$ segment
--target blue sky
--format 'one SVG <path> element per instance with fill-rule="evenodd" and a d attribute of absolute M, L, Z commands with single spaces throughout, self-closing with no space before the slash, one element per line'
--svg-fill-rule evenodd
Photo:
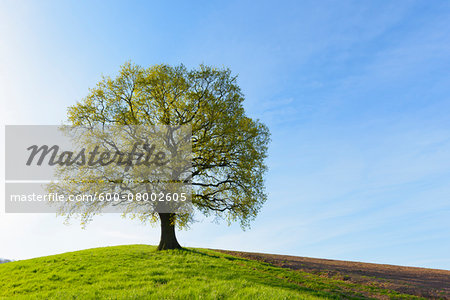
<path fill-rule="evenodd" d="M 245 107 L 251 117 L 258 118 L 268 125 L 272 133 L 268 162 L 267 188 L 269 199 L 250 230 L 244 232 L 236 225 L 217 224 L 201 216 L 190 230 L 178 232 L 179 242 L 185 246 L 218 248 L 450 269 L 450 42 L 450 3 L 445 1 L 261 1 L 257 3 L 249 1 L 150 2 L 144 1 L 1 1 L 0 6 L 0 89 L 2 124 L 59 124 L 65 120 L 66 108 L 85 96 L 102 75 L 113 75 L 127 59 L 144 66 L 161 63 L 184 64 L 192 68 L 202 63 L 229 68 L 239 76 L 239 83 L 246 96 Z M 113 215 L 97 217 L 85 231 L 74 221 L 68 226 L 53 215 L 5 215 L 3 208 L 0 212 L 0 257 L 20 259 L 92 247 L 121 244 L 158 242 L 159 229 Z M 4 130 L 0 140 L 4 144 Z"/>

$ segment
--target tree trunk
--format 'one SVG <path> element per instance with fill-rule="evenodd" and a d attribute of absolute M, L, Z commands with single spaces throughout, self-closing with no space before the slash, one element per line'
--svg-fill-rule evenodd
<path fill-rule="evenodd" d="M 175 225 L 174 220 L 175 214 L 171 213 L 159 213 L 159 215 L 161 223 L 161 236 L 160 243 L 157 249 L 157 250 L 180 249 L 182 248 L 179 244 L 176 238 L 175 231 Z"/>

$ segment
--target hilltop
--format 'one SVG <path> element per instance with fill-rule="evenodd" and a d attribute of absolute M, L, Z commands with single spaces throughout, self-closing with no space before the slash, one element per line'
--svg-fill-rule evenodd
<path fill-rule="evenodd" d="M 156 247 L 145 245 L 129 245 L 91 249 L 9 263 L 0 265 L 0 298 L 75 299 L 196 299 L 200 298 L 205 299 L 318 299 L 322 298 L 337 299 L 386 298 L 417 299 L 417 297 L 372 285 L 349 282 L 344 279 L 330 278 L 302 271 L 282 268 L 265 262 L 247 259 L 207 249 L 190 249 L 167 251 L 156 251 Z"/>

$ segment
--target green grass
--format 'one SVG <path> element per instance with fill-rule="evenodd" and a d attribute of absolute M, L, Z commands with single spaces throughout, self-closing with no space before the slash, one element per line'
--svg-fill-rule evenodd
<path fill-rule="evenodd" d="M 316 299 L 320 298 L 341 299 L 357 299 L 384 295 L 393 298 L 415 298 L 375 287 L 359 285 L 306 273 L 279 268 L 265 263 L 243 259 L 209 250 L 199 249 L 192 249 L 168 251 L 156 251 L 156 247 L 144 245 L 130 245 L 92 249 L 8 263 L 0 265 L 0 299 L 176 299 Z"/>

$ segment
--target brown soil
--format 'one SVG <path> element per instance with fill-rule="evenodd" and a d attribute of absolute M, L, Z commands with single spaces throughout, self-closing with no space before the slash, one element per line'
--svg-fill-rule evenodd
<path fill-rule="evenodd" d="M 313 258 L 281 255 L 220 250 L 216 250 L 224 253 L 243 258 L 261 261 L 275 265 L 280 267 L 293 269 L 328 277 L 363 284 L 375 285 L 388 289 L 395 290 L 402 293 L 435 299 L 450 299 L 450 271 L 445 270 L 378 264 Z"/>

